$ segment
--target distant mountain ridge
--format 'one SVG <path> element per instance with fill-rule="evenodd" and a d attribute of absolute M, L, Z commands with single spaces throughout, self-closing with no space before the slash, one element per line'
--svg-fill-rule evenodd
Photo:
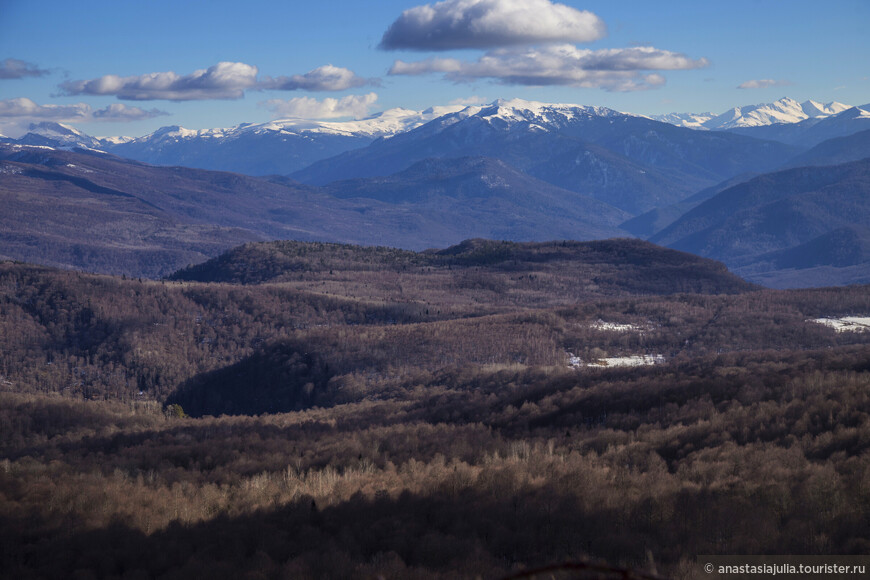
<path fill-rule="evenodd" d="M 650 116 L 653 119 L 690 128 L 703 128 L 713 130 L 722 130 L 738 128 L 797 123 L 809 119 L 821 119 L 838 114 L 853 107 L 834 101 L 824 104 L 809 99 L 802 103 L 787 97 L 774 102 L 735 107 L 717 115 L 710 113 L 674 113 Z"/>
<path fill-rule="evenodd" d="M 852 106 L 834 101 L 824 104 L 810 99 L 802 103 L 787 97 L 774 102 L 733 108 L 719 115 L 708 113 L 674 113 L 650 116 L 650 118 L 683 127 L 704 130 L 728 131 L 760 139 L 773 140 L 808 149 L 828 139 L 847 136 L 870 128 L 870 105 Z"/>
<path fill-rule="evenodd" d="M 419 111 L 404 109 L 391 109 L 364 119 L 339 122 L 286 119 L 254 124 L 246 123 L 230 128 L 192 130 L 176 125 L 163 127 L 143 137 L 91 137 L 65 124 L 48 122 L 31 125 L 28 134 L 16 140 L 5 140 L 22 144 L 61 147 L 84 147 L 103 150 L 123 157 L 157 165 L 177 165 L 203 169 L 230 171 L 252 175 L 287 174 L 302 168 L 320 159 L 332 156 L 349 149 L 361 147 L 380 137 L 385 137 L 414 128 L 428 121 L 462 108 L 458 106 L 445 106 Z"/>
<path fill-rule="evenodd" d="M 637 144 L 603 143 L 608 139 L 597 130 L 588 136 L 589 123 L 581 123 L 581 119 L 604 118 L 613 120 L 626 118 L 649 119 L 684 128 L 726 130 L 765 140 L 774 140 L 807 149 L 827 139 L 844 136 L 869 127 L 862 124 L 864 114 L 870 119 L 870 107 L 847 113 L 851 107 L 835 101 L 825 104 L 811 100 L 800 103 L 788 97 L 775 102 L 736 107 L 719 115 L 711 113 L 676 113 L 646 117 L 600 107 L 566 104 L 546 104 L 518 99 L 500 100 L 484 105 L 433 107 L 423 111 L 392 109 L 358 120 L 333 121 L 277 120 L 261 123 L 245 123 L 229 128 L 191 130 L 177 125 L 167 126 L 141 137 L 91 137 L 67 125 L 46 122 L 32 125 L 27 135 L 18 139 L 0 138 L 6 142 L 57 147 L 77 146 L 103 150 L 128 158 L 159 165 L 177 165 L 258 175 L 286 175 L 298 172 L 319 161 L 366 146 L 379 139 L 405 134 L 429 122 L 431 132 L 444 131 L 449 125 L 474 117 L 487 118 L 502 129 L 513 130 L 522 125 L 553 134 L 562 134 L 594 144 L 603 145 L 636 161 Z M 482 152 L 462 151 L 453 156 L 476 155 Z M 364 175 L 339 175 L 339 179 Z M 393 173 L 406 167 L 391 167 Z M 582 127 L 582 131 L 572 131 L 572 127 Z"/>

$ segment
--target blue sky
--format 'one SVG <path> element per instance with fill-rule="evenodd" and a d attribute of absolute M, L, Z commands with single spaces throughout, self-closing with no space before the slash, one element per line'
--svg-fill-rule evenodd
<path fill-rule="evenodd" d="M 704 1 L 599 0 L 554 2 L 547 0 L 447 0 L 443 2 L 322 0 L 318 3 L 262 0 L 230 1 L 0 0 L 0 132 L 12 135 L 34 120 L 61 120 L 94 135 L 142 135 L 164 125 L 178 124 L 190 128 L 224 127 L 288 116 L 335 118 L 364 115 L 395 107 L 421 110 L 434 105 L 511 98 L 596 105 L 643 114 L 710 111 L 718 113 L 734 106 L 772 101 L 784 96 L 859 105 L 870 103 L 870 4 L 867 0 L 791 1 L 756 0 Z"/>

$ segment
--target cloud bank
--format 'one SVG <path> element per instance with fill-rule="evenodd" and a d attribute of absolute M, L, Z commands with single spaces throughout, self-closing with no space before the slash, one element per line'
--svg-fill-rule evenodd
<path fill-rule="evenodd" d="M 92 109 L 90 105 L 83 103 L 68 105 L 40 105 L 27 98 L 0 99 L 0 116 L 4 121 L 27 122 L 33 121 L 82 122 L 102 121 L 107 122 L 125 122 L 143 120 L 169 114 L 156 109 L 146 110 L 121 104 L 114 104 L 101 109 Z"/>
<path fill-rule="evenodd" d="M 386 50 L 404 49 L 408 50 L 433 51 L 472 48 L 484 49 L 533 44 L 565 42 L 584 43 L 602 38 L 606 33 L 606 26 L 595 14 L 545 0 L 446 0 L 436 3 L 419 6 L 406 10 L 390 26 L 383 36 L 379 47 Z"/>
<path fill-rule="evenodd" d="M 30 77 L 38 77 L 48 75 L 49 71 L 44 69 L 40 69 L 37 65 L 18 59 L 8 58 L 0 62 L 0 79 L 20 79 Z"/>
<path fill-rule="evenodd" d="M 433 58 L 410 63 L 397 60 L 389 71 L 389 75 L 416 75 L 440 73 L 453 82 L 471 82 L 482 79 L 492 79 L 502 84 L 513 85 L 544 86 L 562 85 L 589 88 L 600 88 L 610 91 L 638 91 L 661 86 L 665 81 L 663 76 L 648 71 L 696 69 L 709 65 L 706 59 L 692 59 L 683 54 L 649 47 L 635 47 L 620 49 L 588 50 L 565 44 L 540 47 L 498 49 L 487 53 L 474 62 L 448 58 Z"/>
<path fill-rule="evenodd" d="M 243 97 L 245 89 L 253 87 L 257 84 L 257 67 L 243 63 L 231 62 L 221 62 L 206 69 L 197 70 L 190 74 L 181 76 L 172 71 L 125 77 L 109 75 L 90 80 L 77 80 L 64 82 L 59 87 L 63 95 L 113 95 L 122 100 L 161 100 L 179 101 L 217 99 L 238 99 Z"/>
<path fill-rule="evenodd" d="M 331 118 L 348 117 L 360 118 L 366 116 L 378 98 L 377 93 L 370 93 L 363 95 L 349 95 L 340 99 L 328 98 L 321 100 L 309 97 L 299 97 L 287 100 L 273 99 L 260 104 L 270 110 L 275 118 L 327 119 Z"/>
<path fill-rule="evenodd" d="M 348 69 L 331 65 L 324 65 L 302 75 L 258 78 L 258 67 L 240 62 L 220 62 L 216 65 L 182 76 L 172 71 L 124 77 L 113 75 L 106 75 L 95 79 L 66 81 L 59 86 L 61 94 L 67 96 L 80 95 L 103 96 L 111 95 L 123 100 L 161 100 L 178 101 L 239 99 L 244 97 L 247 90 L 276 90 L 341 91 L 369 84 L 378 84 L 377 79 L 364 79 Z"/>
<path fill-rule="evenodd" d="M 750 80 L 740 84 L 737 88 L 740 89 L 757 89 L 781 86 L 787 86 L 791 84 L 790 82 L 785 80 L 763 79 L 759 79 L 755 80 Z"/>

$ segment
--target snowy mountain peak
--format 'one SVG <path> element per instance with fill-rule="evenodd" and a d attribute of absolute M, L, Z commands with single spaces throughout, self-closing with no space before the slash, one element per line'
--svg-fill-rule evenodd
<path fill-rule="evenodd" d="M 195 137 L 199 135 L 199 131 L 186 129 L 177 125 L 172 125 L 159 128 L 151 134 L 141 138 L 144 140 L 154 140 L 170 138 L 171 139 L 181 139 Z"/>
<path fill-rule="evenodd" d="M 657 121 L 674 125 L 681 127 L 695 129 L 706 129 L 704 123 L 717 116 L 710 112 L 703 113 L 672 113 L 660 115 L 655 115 L 648 117 Z"/>
<path fill-rule="evenodd" d="M 530 130 L 545 131 L 559 129 L 579 120 L 600 117 L 604 118 L 627 115 L 607 108 L 572 104 L 545 103 L 520 99 L 499 99 L 487 105 L 467 107 L 461 111 L 442 120 L 441 126 L 447 126 L 468 117 L 476 117 L 493 126 L 509 129 L 517 125 L 525 126 Z"/>
<path fill-rule="evenodd" d="M 73 135 L 80 137 L 85 135 L 71 126 L 55 122 L 41 122 L 39 123 L 31 123 L 28 129 L 29 132 L 46 136 Z"/>
<path fill-rule="evenodd" d="M 68 125 L 54 122 L 31 123 L 28 129 L 28 133 L 17 141 L 23 144 L 68 147 L 77 147 L 98 148 L 100 144 L 97 140 Z"/>

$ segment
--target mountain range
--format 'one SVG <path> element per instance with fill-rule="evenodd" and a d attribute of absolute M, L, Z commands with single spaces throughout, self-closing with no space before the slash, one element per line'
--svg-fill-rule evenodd
<path fill-rule="evenodd" d="M 563 188 L 586 194 L 634 214 L 684 199 L 698 190 L 746 171 L 764 171 L 778 166 L 798 152 L 795 148 L 774 142 L 766 142 L 726 133 L 699 132 L 604 108 L 545 104 L 517 100 L 497 102 L 489 106 L 471 107 L 442 117 L 420 127 L 313 164 L 290 176 L 302 182 L 320 185 L 336 180 L 381 176 L 400 171 L 423 159 L 478 155 L 495 157 L 537 178 Z"/>
<path fill-rule="evenodd" d="M 636 236 L 719 259 L 749 279 L 771 285 L 794 286 L 861 281 L 867 276 L 864 255 L 866 206 L 860 201 L 870 188 L 858 170 L 825 168 L 870 158 L 870 108 L 783 99 L 775 103 L 736 108 L 690 129 L 675 115 L 667 122 L 599 107 L 500 100 L 487 105 L 435 108 L 423 111 L 392 110 L 361 121 L 305 123 L 293 120 L 198 131 L 169 126 L 143 138 L 93 138 L 65 125 L 46 123 L 32 126 L 29 133 L 0 147 L 0 194 L 10 209 L 2 218 L 0 256 L 113 273 L 160 276 L 189 263 L 197 263 L 236 244 L 256 240 L 291 239 L 386 245 L 418 250 L 449 245 L 471 237 L 532 241 Z M 830 179 L 810 203 L 800 179 L 781 177 L 790 168 L 802 169 L 804 177 L 826 172 Z M 206 165 L 238 173 L 197 169 Z M 800 259 L 804 249 L 813 259 Z"/>
<path fill-rule="evenodd" d="M 163 127 L 143 137 L 92 137 L 66 125 L 50 122 L 33 124 L 27 134 L 17 139 L 0 137 L 1 141 L 57 147 L 82 147 L 99 149 L 132 159 L 158 165 L 179 165 L 204 169 L 231 171 L 253 175 L 285 175 L 300 171 L 317 161 L 330 158 L 346 151 L 363 148 L 379 139 L 389 139 L 433 121 L 437 124 L 459 117 L 480 116 L 480 112 L 495 107 L 507 112 L 505 119 L 521 119 L 526 112 L 549 110 L 551 118 L 529 119 L 543 130 L 562 133 L 562 129 L 575 138 L 587 141 L 585 134 L 571 133 L 567 123 L 559 124 L 559 117 L 588 132 L 590 123 L 578 124 L 577 120 L 591 117 L 640 119 L 639 115 L 618 112 L 602 107 L 583 107 L 575 105 L 548 105 L 515 99 L 510 101 L 501 100 L 488 105 L 434 107 L 423 111 L 392 109 L 361 120 L 329 122 L 286 119 L 254 124 L 246 123 L 230 128 L 191 130 L 176 125 Z M 761 139 L 779 141 L 804 150 L 828 139 L 845 136 L 870 128 L 870 105 L 855 107 L 836 102 L 824 104 L 810 100 L 800 103 L 788 97 L 772 103 L 737 107 L 718 115 L 711 113 L 676 113 L 654 116 L 649 119 L 686 128 L 736 132 Z M 602 145 L 602 135 L 593 135 L 587 140 Z M 614 148 L 619 149 L 620 143 L 610 143 Z"/>

